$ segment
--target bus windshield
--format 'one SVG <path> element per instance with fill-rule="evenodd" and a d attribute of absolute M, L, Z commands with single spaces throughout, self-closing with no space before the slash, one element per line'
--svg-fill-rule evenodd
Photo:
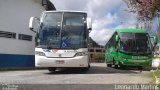
<path fill-rule="evenodd" d="M 146 55 L 151 54 L 151 47 L 152 49 L 151 45 L 152 47 L 149 37 L 150 36 L 146 33 L 120 33 L 120 38 L 119 51 L 126 54 L 137 55 Z"/>
<path fill-rule="evenodd" d="M 82 13 L 64 12 L 47 12 L 41 17 L 43 18 L 42 21 L 44 21 L 40 24 L 39 35 L 39 39 L 40 41 L 38 47 L 46 48 L 57 49 L 69 49 L 86 48 L 87 46 L 87 34 L 86 19 L 87 15 L 86 13 Z"/>

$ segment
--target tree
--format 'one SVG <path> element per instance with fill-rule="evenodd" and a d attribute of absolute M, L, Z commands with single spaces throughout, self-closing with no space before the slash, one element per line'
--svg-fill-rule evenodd
<path fill-rule="evenodd" d="M 137 14 L 137 19 L 141 21 L 150 20 L 151 20 L 155 17 L 153 16 L 156 16 L 160 10 L 160 0 L 123 0 L 126 4 L 127 2 L 128 7 L 130 12 L 133 12 Z"/>

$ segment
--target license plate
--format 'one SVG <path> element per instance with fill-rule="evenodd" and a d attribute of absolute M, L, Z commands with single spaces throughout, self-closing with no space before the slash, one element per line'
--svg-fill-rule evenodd
<path fill-rule="evenodd" d="M 66 62 L 63 60 L 56 60 L 56 64 L 64 64 Z"/>

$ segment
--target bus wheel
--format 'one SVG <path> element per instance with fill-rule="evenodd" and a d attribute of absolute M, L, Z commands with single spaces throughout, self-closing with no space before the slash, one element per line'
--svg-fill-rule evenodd
<path fill-rule="evenodd" d="M 53 72 L 57 69 L 54 67 L 48 67 L 48 70 L 51 72 Z"/>
<path fill-rule="evenodd" d="M 89 63 L 88 66 L 89 69 L 91 67 Z"/>
<path fill-rule="evenodd" d="M 80 69 L 86 72 L 89 70 L 90 66 L 89 64 L 87 67 L 82 67 L 84 68 Z"/>
<path fill-rule="evenodd" d="M 116 65 L 114 66 L 116 70 L 117 69 L 119 68 L 119 65 Z"/>
<path fill-rule="evenodd" d="M 112 67 L 112 64 L 107 64 L 107 67 Z"/>
<path fill-rule="evenodd" d="M 115 69 L 118 69 L 119 68 L 119 64 L 118 66 L 113 58 L 113 64 Z"/>

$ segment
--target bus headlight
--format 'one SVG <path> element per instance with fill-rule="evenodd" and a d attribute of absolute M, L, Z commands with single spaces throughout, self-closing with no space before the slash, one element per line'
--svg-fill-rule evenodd
<path fill-rule="evenodd" d="M 41 56 L 45 56 L 45 53 L 38 51 L 36 51 L 35 54 Z"/>
<path fill-rule="evenodd" d="M 83 56 L 87 55 L 87 52 L 78 52 L 77 51 L 76 56 Z"/>

